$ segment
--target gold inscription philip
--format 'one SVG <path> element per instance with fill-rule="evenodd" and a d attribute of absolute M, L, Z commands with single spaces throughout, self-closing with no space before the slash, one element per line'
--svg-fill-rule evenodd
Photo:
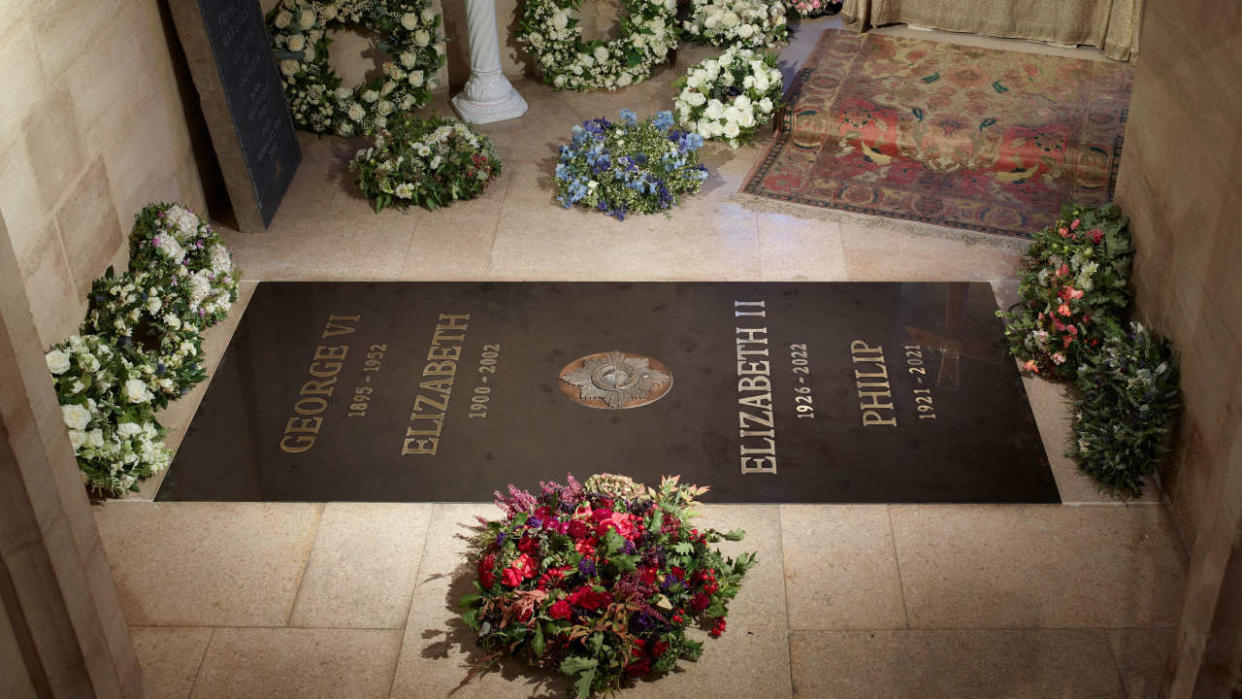
<path fill-rule="evenodd" d="M 401 455 L 436 455 L 450 399 L 469 319 L 469 314 L 440 314 L 429 346 L 418 392 L 415 397 L 406 432 L 402 441 Z"/>
<path fill-rule="evenodd" d="M 307 371 L 309 379 L 302 385 L 292 409 L 293 414 L 288 418 L 280 443 L 281 451 L 292 454 L 299 454 L 309 451 L 314 445 L 323 423 L 322 413 L 327 409 L 328 401 L 335 389 L 339 374 L 349 349 L 349 345 L 320 343 L 316 347 Z M 322 341 L 354 333 L 361 316 L 333 314 L 329 316 L 321 336 Z"/>
<path fill-rule="evenodd" d="M 768 330 L 766 326 L 766 301 L 734 301 L 734 315 L 737 322 L 735 339 L 738 383 L 739 449 L 741 473 L 745 475 L 777 473 L 776 447 L 768 339 Z"/>
<path fill-rule="evenodd" d="M 895 407 L 892 401 L 891 388 L 882 346 L 871 347 L 864 340 L 853 340 L 850 345 L 850 350 L 857 386 L 862 425 L 866 427 L 883 426 L 897 426 Z"/>

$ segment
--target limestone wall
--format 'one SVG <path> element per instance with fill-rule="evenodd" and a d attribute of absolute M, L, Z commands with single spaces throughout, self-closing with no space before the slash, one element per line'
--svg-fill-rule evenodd
<path fill-rule="evenodd" d="M 157 0 L 6 0 L 0 4 L 0 213 L 5 218 L 31 302 L 42 346 L 47 346 L 72 333 L 83 316 L 88 286 L 111 264 L 123 266 L 127 258 L 126 237 L 135 213 L 153 199 L 179 200 L 202 210 L 203 196 Z"/>
<path fill-rule="evenodd" d="M 1242 590 L 1242 419 L 1242 223 L 1242 94 L 1233 88 L 1242 72 L 1242 4 L 1209 0 L 1149 0 L 1144 20 L 1142 53 L 1132 96 L 1117 198 L 1131 218 L 1136 245 L 1135 282 L 1139 312 L 1160 331 L 1171 336 L 1180 355 L 1185 406 L 1173 452 L 1162 473 L 1172 510 L 1190 554 L 1187 590 L 1163 697 L 1224 696 L 1236 678 L 1242 655 L 1242 626 L 1236 613 L 1238 590 Z"/>
<path fill-rule="evenodd" d="M 1143 48 L 1132 98 L 1116 198 L 1131 217 L 1137 248 L 1135 278 L 1138 308 L 1160 331 L 1171 336 L 1180 355 L 1186 404 L 1176 449 L 1163 474 L 1173 510 L 1189 545 L 1212 524 L 1213 514 L 1229 484 L 1234 495 L 1242 494 L 1242 441 L 1237 433 L 1242 397 L 1242 210 L 1242 92 L 1223 87 L 1236 84 L 1242 69 L 1242 5 L 1204 0 L 1155 0 L 1147 5 Z"/>

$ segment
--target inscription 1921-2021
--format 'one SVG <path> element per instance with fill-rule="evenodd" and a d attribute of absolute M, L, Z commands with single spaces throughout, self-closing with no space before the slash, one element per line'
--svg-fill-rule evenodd
<path fill-rule="evenodd" d="M 239 227 L 246 232 L 262 231 L 270 223 L 297 168 L 301 157 L 279 76 L 269 45 L 259 5 L 255 0 L 169 0 L 179 35 L 186 53 Z"/>
<path fill-rule="evenodd" d="M 651 483 L 672 472 L 712 488 L 709 499 L 721 502 L 1057 502 L 1059 498 L 1016 366 L 1000 345 L 995 301 L 988 284 L 806 283 L 262 283 L 256 291 L 158 495 L 163 500 L 223 500 L 486 501 L 494 489 L 575 475 L 614 471 Z"/>

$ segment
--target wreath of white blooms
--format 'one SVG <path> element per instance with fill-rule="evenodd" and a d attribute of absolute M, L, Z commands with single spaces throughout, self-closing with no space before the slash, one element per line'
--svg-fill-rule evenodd
<path fill-rule="evenodd" d="M 666 61 L 669 51 L 677 47 L 677 0 L 624 0 L 619 36 L 607 41 L 584 41 L 578 19 L 572 14 L 582 0 L 527 0 L 516 36 L 517 40 L 532 53 L 542 79 L 559 89 L 588 90 L 621 88 L 647 79 L 655 68 Z"/>
<path fill-rule="evenodd" d="M 673 103 L 680 124 L 688 130 L 708 139 L 724 141 L 734 148 L 753 137 L 759 127 L 771 120 L 782 96 L 782 78 L 774 57 L 739 47 L 726 49 L 718 58 L 710 58 L 690 68 L 678 84 L 683 87 Z"/>
<path fill-rule="evenodd" d="M 430 0 L 283 0 L 267 15 L 267 25 L 295 125 L 320 133 L 334 133 L 346 137 L 370 132 L 374 126 L 385 126 L 388 116 L 397 110 L 408 111 L 426 105 L 437 83 L 436 72 L 445 61 L 445 46 L 438 30 L 442 17 L 430 7 Z M 379 48 L 394 59 L 384 63 L 380 75 L 353 88 L 341 86 L 341 80 L 329 66 L 329 32 L 353 24 L 382 35 Z"/>
<path fill-rule="evenodd" d="M 786 20 L 786 10 L 783 0 L 693 0 L 689 18 L 682 23 L 687 37 L 694 40 L 705 41 L 717 46 L 732 45 L 761 49 L 787 39 L 789 32 Z"/>

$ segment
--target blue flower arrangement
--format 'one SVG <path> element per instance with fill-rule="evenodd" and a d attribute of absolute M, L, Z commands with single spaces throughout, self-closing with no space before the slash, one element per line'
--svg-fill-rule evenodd
<path fill-rule="evenodd" d="M 593 208 L 622 221 L 628 213 L 651 213 L 668 209 L 679 202 L 681 197 L 698 192 L 708 173 L 706 167 L 700 164 L 697 152 L 704 143 L 700 135 L 675 129 L 672 113 L 664 110 L 641 122 L 632 110 L 622 109 L 617 123 L 599 117 L 574 126 L 571 144 L 562 146 L 560 161 L 555 171 L 558 200 L 565 209 L 577 205 Z"/>

